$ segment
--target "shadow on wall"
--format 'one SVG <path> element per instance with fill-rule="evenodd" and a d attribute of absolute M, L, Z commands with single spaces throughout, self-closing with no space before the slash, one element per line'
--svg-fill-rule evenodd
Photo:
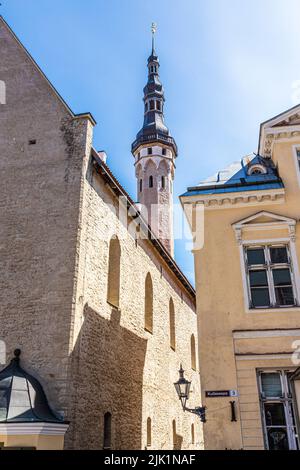
<path fill-rule="evenodd" d="M 73 393 L 76 406 L 70 412 L 71 427 L 66 437 L 66 448 L 87 449 L 103 449 L 104 443 L 104 417 L 106 413 L 111 413 L 111 449 L 142 449 L 142 404 L 143 374 L 147 344 L 147 340 L 143 339 L 120 325 L 121 311 L 112 308 L 110 320 L 104 318 L 86 304 L 84 310 L 84 321 L 76 344 L 72 353 L 73 375 L 75 379 Z"/>

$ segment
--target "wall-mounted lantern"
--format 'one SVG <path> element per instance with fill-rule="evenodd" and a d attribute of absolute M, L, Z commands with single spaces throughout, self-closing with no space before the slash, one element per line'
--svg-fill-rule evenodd
<path fill-rule="evenodd" d="M 177 394 L 181 402 L 183 410 L 198 415 L 203 423 L 205 423 L 206 419 L 205 415 L 206 407 L 202 406 L 203 407 L 197 407 L 193 409 L 189 408 L 186 407 L 186 403 L 189 398 L 191 385 L 191 384 L 192 383 L 185 379 L 184 375 L 184 371 L 181 364 L 179 372 L 179 380 L 175 383 L 174 384 Z"/>

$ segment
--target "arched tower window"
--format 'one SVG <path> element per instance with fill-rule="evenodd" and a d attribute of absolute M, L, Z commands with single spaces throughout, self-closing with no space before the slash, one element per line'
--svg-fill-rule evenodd
<path fill-rule="evenodd" d="M 161 185 L 162 189 L 165 189 L 166 185 L 166 178 L 167 177 L 163 176 L 161 178 Z"/>
<path fill-rule="evenodd" d="M 175 352 L 176 342 L 175 323 L 175 313 L 174 304 L 172 299 L 170 299 L 169 306 L 169 315 L 170 335 L 170 346 Z"/>
<path fill-rule="evenodd" d="M 150 100 L 150 110 L 154 110 L 155 106 L 155 101 L 154 100 Z"/>
<path fill-rule="evenodd" d="M 121 253 L 121 249 L 119 241 L 117 237 L 111 239 L 109 249 L 109 254 L 108 277 L 107 298 L 107 302 L 114 306 L 118 308 L 119 307 L 120 287 L 120 269 Z"/>
<path fill-rule="evenodd" d="M 153 188 L 153 176 L 151 176 L 153 175 L 149 176 L 149 188 Z"/>
<path fill-rule="evenodd" d="M 191 339 L 191 366 L 193 370 L 196 370 L 196 353 L 195 338 L 194 334 L 192 334 Z"/>
<path fill-rule="evenodd" d="M 111 420 L 112 418 L 111 413 L 107 412 L 104 416 L 104 422 L 103 447 L 104 451 L 105 449 L 107 450 L 111 449 Z"/>
<path fill-rule="evenodd" d="M 152 279 L 150 273 L 148 273 L 146 277 L 145 284 L 145 322 L 144 327 L 148 332 L 153 333 L 153 288 Z"/>
<path fill-rule="evenodd" d="M 158 99 L 156 102 L 156 106 L 157 110 L 161 111 L 161 103 Z"/>
<path fill-rule="evenodd" d="M 144 180 L 140 179 L 139 184 L 139 191 L 142 192 L 143 188 L 143 181 Z"/>
<path fill-rule="evenodd" d="M 152 443 L 152 424 L 151 419 L 152 418 L 148 417 L 147 422 L 147 447 L 151 447 Z"/>

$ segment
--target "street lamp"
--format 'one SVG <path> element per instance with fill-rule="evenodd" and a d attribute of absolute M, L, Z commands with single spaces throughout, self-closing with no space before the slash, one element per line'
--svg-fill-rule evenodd
<path fill-rule="evenodd" d="M 199 416 L 202 422 L 205 423 L 206 421 L 205 413 L 206 407 L 197 407 L 193 409 L 189 408 L 186 407 L 186 403 L 189 398 L 191 384 L 192 383 L 185 379 L 184 375 L 184 371 L 181 364 L 179 372 L 179 380 L 175 383 L 174 384 L 177 394 L 181 402 L 183 410 L 186 411 L 190 412 Z"/>

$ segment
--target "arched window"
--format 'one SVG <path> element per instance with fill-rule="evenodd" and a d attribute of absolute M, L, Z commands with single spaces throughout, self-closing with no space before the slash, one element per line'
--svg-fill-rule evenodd
<path fill-rule="evenodd" d="M 148 102 L 146 102 L 145 105 L 145 110 L 147 113 L 148 109 Z"/>
<path fill-rule="evenodd" d="M 175 313 L 174 304 L 172 299 L 170 299 L 169 304 L 169 315 L 170 335 L 170 347 L 175 351 L 176 342 L 175 329 Z"/>
<path fill-rule="evenodd" d="M 155 101 L 154 100 L 150 100 L 150 110 L 154 110 L 155 106 Z"/>
<path fill-rule="evenodd" d="M 149 176 L 149 188 L 153 188 L 153 176 L 151 176 L 153 175 Z"/>
<path fill-rule="evenodd" d="M 163 148 L 162 151 L 162 155 L 165 156 L 166 156 L 166 148 Z"/>
<path fill-rule="evenodd" d="M 142 192 L 143 186 L 143 181 L 144 180 L 140 179 L 139 184 L 139 191 Z"/>
<path fill-rule="evenodd" d="M 153 333 L 153 288 L 152 281 L 150 273 L 148 273 L 146 277 L 145 286 L 145 322 L 144 327 L 148 332 Z"/>
<path fill-rule="evenodd" d="M 156 106 L 157 110 L 161 111 L 161 103 L 158 99 L 156 102 Z"/>
<path fill-rule="evenodd" d="M 147 422 L 147 447 L 151 447 L 152 443 L 152 424 L 151 419 L 152 418 L 148 417 Z"/>
<path fill-rule="evenodd" d="M 163 176 L 161 178 L 161 185 L 162 189 L 165 189 L 166 185 L 166 178 L 167 177 Z"/>
<path fill-rule="evenodd" d="M 111 449 L 111 413 L 107 412 L 104 416 L 104 426 L 103 449 Z"/>
<path fill-rule="evenodd" d="M 191 339 L 191 366 L 193 370 L 196 370 L 196 353 L 195 338 L 194 334 L 192 334 Z"/>
<path fill-rule="evenodd" d="M 191 438 L 192 444 L 195 444 L 195 433 L 194 424 L 192 424 L 191 427 Z"/>
<path fill-rule="evenodd" d="M 107 296 L 107 302 L 115 307 L 119 308 L 120 284 L 120 269 L 121 251 L 120 244 L 118 238 L 112 238 L 110 242 L 109 251 L 108 279 Z"/>

